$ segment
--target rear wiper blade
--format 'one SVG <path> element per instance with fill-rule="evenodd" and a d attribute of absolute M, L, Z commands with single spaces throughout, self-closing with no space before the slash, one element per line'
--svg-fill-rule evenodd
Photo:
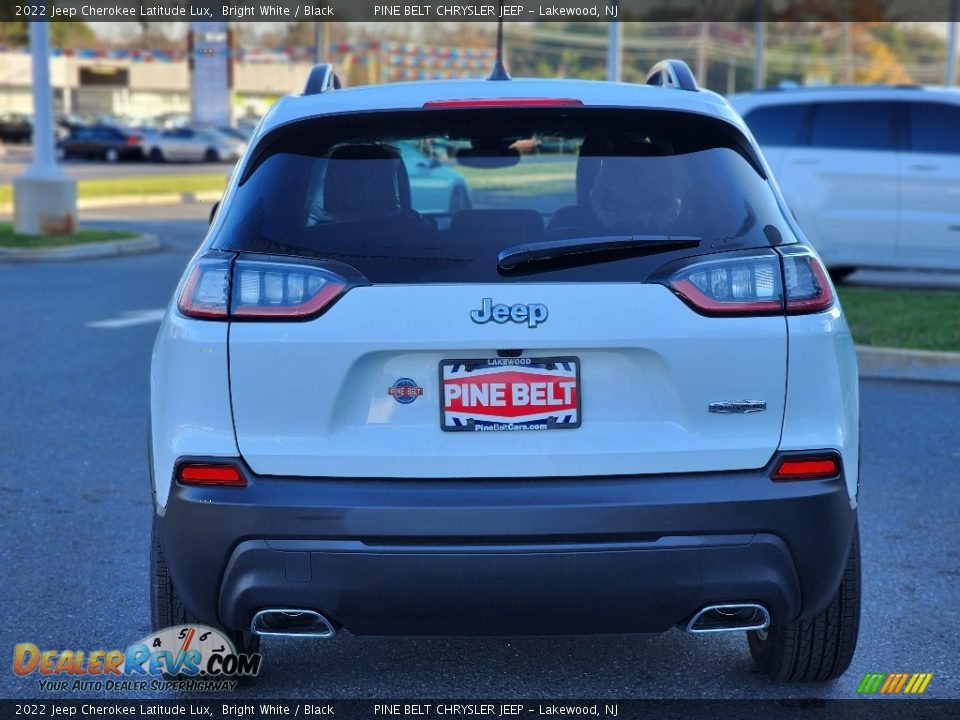
<path fill-rule="evenodd" d="M 560 267 L 570 267 L 613 259 L 646 255 L 698 247 L 702 238 L 691 236 L 641 235 L 582 237 L 561 240 L 526 243 L 506 248 L 498 254 L 498 268 L 505 273 L 529 271 L 532 266 L 541 264 Z"/>

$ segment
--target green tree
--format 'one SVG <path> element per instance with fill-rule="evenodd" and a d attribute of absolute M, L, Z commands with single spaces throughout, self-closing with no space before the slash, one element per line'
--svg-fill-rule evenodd
<path fill-rule="evenodd" d="M 69 48 L 90 47 L 94 42 L 94 33 L 86 22 L 80 21 L 57 21 L 49 24 L 50 32 L 50 43 L 52 47 L 61 48 Z M 0 22 L 0 44 L 4 44 L 22 47 L 29 45 L 29 33 L 28 24 L 23 21 Z"/>

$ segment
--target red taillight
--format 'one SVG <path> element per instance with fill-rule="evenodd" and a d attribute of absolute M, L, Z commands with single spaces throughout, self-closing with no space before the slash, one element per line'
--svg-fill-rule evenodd
<path fill-rule="evenodd" d="M 804 253 L 793 254 L 788 251 L 784 253 L 783 262 L 786 297 L 786 310 L 788 314 L 802 314 L 819 312 L 830 307 L 834 301 L 834 294 L 827 274 L 822 264 L 815 256 Z"/>
<path fill-rule="evenodd" d="M 827 273 L 820 261 L 805 248 L 801 247 L 781 249 L 782 259 L 773 254 L 750 256 L 724 256 L 723 254 L 697 259 L 669 275 L 666 283 L 696 310 L 708 315 L 752 315 L 777 313 L 802 314 L 819 312 L 832 306 L 835 298 Z"/>
<path fill-rule="evenodd" d="M 228 304 L 230 284 L 229 278 L 230 268 L 229 261 L 217 259 L 200 259 L 191 271 L 178 299 L 178 308 L 181 313 L 189 317 L 204 319 L 225 319 L 228 315 Z"/>
<path fill-rule="evenodd" d="M 185 464 L 180 467 L 178 477 L 179 481 L 184 484 L 206 486 L 226 486 L 245 487 L 247 483 L 244 477 L 236 466 L 227 464 Z"/>
<path fill-rule="evenodd" d="M 794 456 L 781 459 L 771 476 L 773 481 L 785 481 L 823 479 L 835 478 L 839 473 L 840 467 L 836 456 L 823 456 L 801 457 Z"/>
<path fill-rule="evenodd" d="M 423 108 L 430 109 L 502 108 L 571 107 L 583 106 L 583 102 L 579 99 L 567 98 L 499 98 L 493 99 L 479 98 L 477 99 L 437 100 L 424 103 Z"/>
<path fill-rule="evenodd" d="M 347 283 L 334 273 L 315 266 L 296 263 L 237 260 L 234 267 L 231 309 L 231 318 L 270 319 L 302 319 L 316 316 L 328 307 L 347 290 Z"/>
<path fill-rule="evenodd" d="M 125 140 L 125 144 L 129 146 L 133 146 L 139 144 L 142 139 L 138 136 L 126 136 Z"/>
<path fill-rule="evenodd" d="M 670 275 L 666 283 L 691 306 L 705 314 L 730 315 L 747 315 L 783 312 L 781 276 L 778 257 L 770 255 L 744 256 L 698 261 L 684 267 Z"/>
<path fill-rule="evenodd" d="M 201 319 L 300 320 L 316 317 L 349 289 L 350 283 L 333 272 L 312 264 L 282 261 L 236 260 L 231 268 L 229 260 L 204 258 L 197 261 L 190 273 L 178 300 L 178 309 L 186 316 Z"/>

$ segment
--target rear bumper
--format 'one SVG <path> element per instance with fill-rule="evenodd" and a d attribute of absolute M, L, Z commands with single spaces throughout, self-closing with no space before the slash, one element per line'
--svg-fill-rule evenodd
<path fill-rule="evenodd" d="M 247 489 L 173 486 L 166 508 L 158 508 L 157 527 L 175 583 L 188 609 L 202 622 L 244 630 L 257 610 L 274 606 L 316 609 L 354 634 L 515 634 L 659 632 L 684 621 L 704 605 L 722 602 L 758 602 L 767 606 L 774 624 L 814 615 L 827 606 L 840 581 L 856 517 L 842 479 L 773 484 L 767 470 L 664 476 L 491 480 L 410 480 L 251 478 Z"/>

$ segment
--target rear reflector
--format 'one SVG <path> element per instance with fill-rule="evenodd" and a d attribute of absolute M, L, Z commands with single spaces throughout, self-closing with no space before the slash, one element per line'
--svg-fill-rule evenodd
<path fill-rule="evenodd" d="M 182 484 L 208 486 L 214 485 L 243 487 L 247 485 L 246 480 L 236 466 L 230 465 L 198 464 L 181 465 L 178 476 L 179 480 Z"/>
<path fill-rule="evenodd" d="M 771 477 L 775 481 L 786 481 L 820 479 L 826 479 L 836 477 L 839 473 L 839 462 L 834 456 L 825 456 L 823 457 L 788 457 L 781 459 Z"/>
<path fill-rule="evenodd" d="M 423 109 L 456 109 L 479 108 L 503 108 L 570 107 L 583 106 L 583 102 L 579 99 L 565 98 L 497 98 L 495 99 L 464 99 L 429 101 L 423 104 Z"/>

